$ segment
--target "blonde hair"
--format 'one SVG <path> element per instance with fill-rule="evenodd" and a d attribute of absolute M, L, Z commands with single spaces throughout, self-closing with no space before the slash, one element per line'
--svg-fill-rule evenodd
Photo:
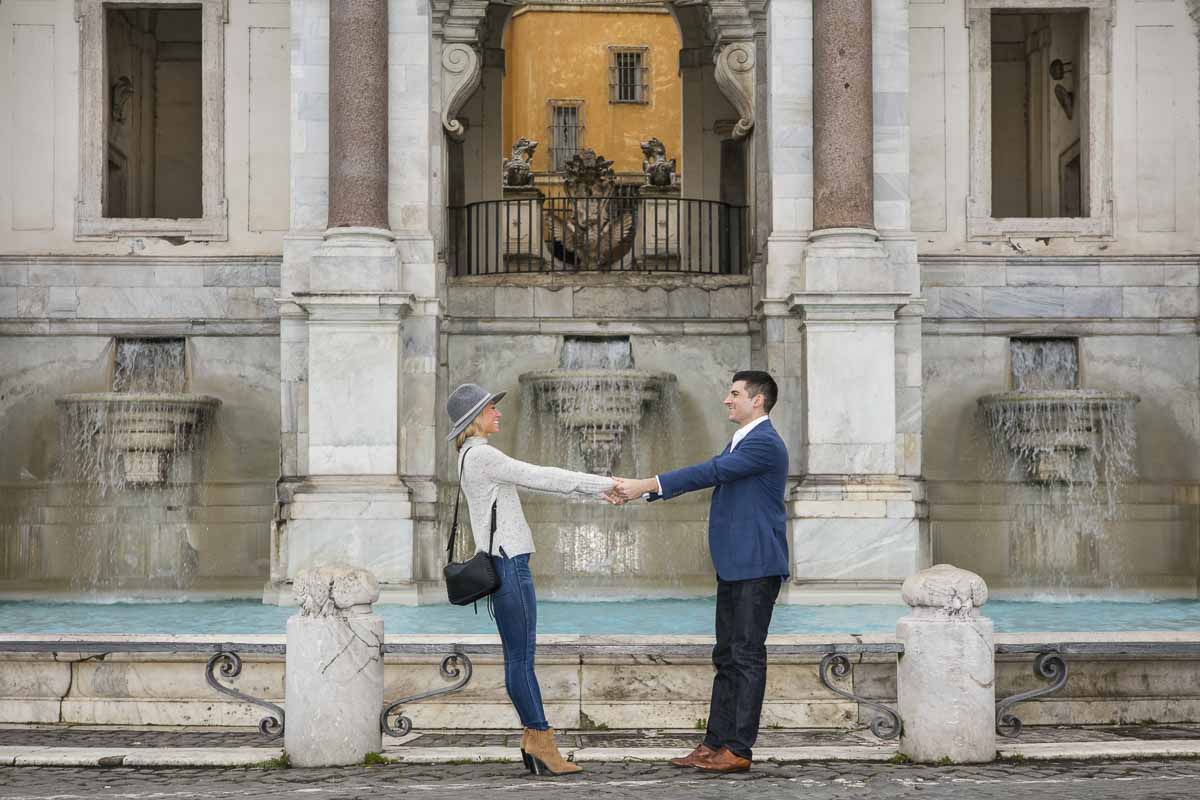
<path fill-rule="evenodd" d="M 483 427 L 478 415 L 455 439 L 456 450 L 460 451 L 468 439 L 474 436 L 483 436 Z"/>

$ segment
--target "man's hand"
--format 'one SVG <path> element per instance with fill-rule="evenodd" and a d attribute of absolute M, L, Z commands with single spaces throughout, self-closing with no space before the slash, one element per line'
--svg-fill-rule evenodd
<path fill-rule="evenodd" d="M 637 499 L 646 493 L 656 493 L 658 488 L 656 479 L 640 479 L 614 478 L 616 484 L 613 490 L 626 501 Z"/>

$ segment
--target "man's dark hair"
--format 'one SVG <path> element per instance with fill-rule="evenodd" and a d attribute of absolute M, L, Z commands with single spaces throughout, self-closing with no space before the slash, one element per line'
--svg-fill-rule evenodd
<path fill-rule="evenodd" d="M 777 402 L 778 394 L 777 384 L 770 374 L 764 371 L 750 370 L 735 372 L 731 382 L 744 381 L 748 397 L 752 398 L 757 395 L 762 395 L 764 399 L 763 407 L 765 412 L 769 413 Z"/>

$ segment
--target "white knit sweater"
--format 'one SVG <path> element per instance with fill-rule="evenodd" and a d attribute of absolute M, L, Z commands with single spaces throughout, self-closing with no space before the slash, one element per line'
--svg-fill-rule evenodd
<path fill-rule="evenodd" d="M 616 484 L 611 478 L 526 463 L 512 458 L 487 443 L 486 437 L 472 437 L 467 439 L 459 455 L 458 467 L 462 489 L 468 503 L 472 529 L 477 551 L 486 551 L 490 530 L 490 513 L 493 500 L 497 502 L 497 526 L 491 555 L 499 555 L 501 546 L 508 557 L 535 552 L 532 534 L 523 512 L 517 489 L 525 489 L 549 494 L 583 497 L 597 499 Z"/>

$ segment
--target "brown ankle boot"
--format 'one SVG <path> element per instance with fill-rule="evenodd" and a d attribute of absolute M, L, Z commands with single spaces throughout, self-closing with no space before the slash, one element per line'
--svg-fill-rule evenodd
<path fill-rule="evenodd" d="M 530 735 L 533 731 L 525 727 L 523 730 L 520 747 L 523 763 L 526 769 L 533 774 L 534 770 L 531 758 L 527 752 L 528 748 Z"/>
<path fill-rule="evenodd" d="M 561 775 L 583 771 L 580 766 L 568 761 L 560 754 L 554 739 L 554 729 L 548 729 L 544 731 L 528 730 L 528 738 L 526 744 L 526 750 L 532 765 L 532 770 L 535 775 Z"/>

